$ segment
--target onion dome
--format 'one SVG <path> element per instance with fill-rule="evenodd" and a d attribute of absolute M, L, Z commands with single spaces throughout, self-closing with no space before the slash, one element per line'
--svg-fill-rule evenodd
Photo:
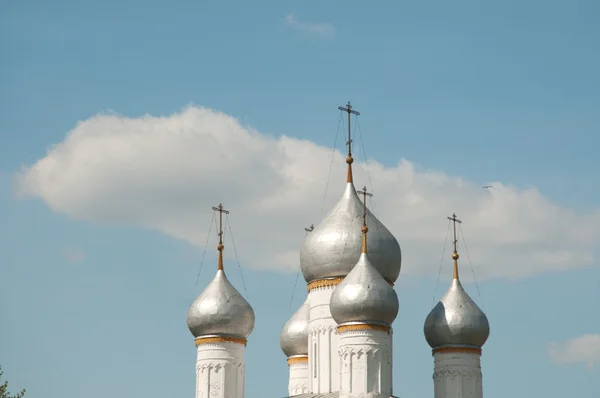
<path fill-rule="evenodd" d="M 337 277 L 344 277 L 349 274 L 356 264 L 361 254 L 362 239 L 360 230 L 363 204 L 357 194 L 349 172 L 349 181 L 342 197 L 330 212 L 312 232 L 307 235 L 300 253 L 301 270 L 306 281 L 310 282 L 314 280 Z M 369 257 L 377 271 L 389 282 L 394 283 L 399 276 L 401 265 L 401 250 L 398 242 L 391 233 L 371 212 L 367 210 L 367 224 L 370 231 L 368 235 Z"/>
<path fill-rule="evenodd" d="M 189 308 L 187 319 L 187 324 L 190 331 L 195 337 L 210 335 L 225 335 L 246 338 L 251 334 L 255 323 L 255 315 L 251 306 L 233 286 L 227 278 L 223 270 L 219 269 L 214 278 Z"/>
<path fill-rule="evenodd" d="M 212 210 L 218 210 L 220 214 L 219 221 L 219 243 L 217 247 L 218 253 L 218 269 L 214 278 L 189 308 L 187 318 L 187 324 L 191 333 L 196 337 L 211 335 L 224 335 L 246 339 L 252 332 L 255 322 L 255 315 L 251 306 L 233 286 L 226 277 L 223 265 L 223 254 L 224 246 L 222 240 L 223 235 L 222 224 L 222 213 L 229 213 L 221 204 Z"/>
<path fill-rule="evenodd" d="M 354 322 L 391 326 L 398 313 L 399 307 L 398 297 L 395 291 L 371 263 L 367 254 L 363 252 L 354 268 L 335 289 L 330 300 L 330 309 L 333 319 L 339 324 Z"/>
<path fill-rule="evenodd" d="M 367 225 L 366 195 L 367 197 L 366 187 L 363 192 L 365 199 L 363 206 L 363 225 L 360 231 L 362 232 L 361 253 L 358 261 L 350 272 L 335 289 L 330 299 L 330 307 L 331 315 L 338 325 L 349 323 L 359 323 L 376 324 L 391 326 L 398 313 L 399 307 L 398 297 L 395 291 L 372 264 L 367 253 L 367 232 L 370 230 Z"/>
<path fill-rule="evenodd" d="M 280 336 L 280 345 L 282 350 L 287 357 L 298 356 L 308 356 L 308 335 L 309 309 L 308 297 L 298 310 L 285 324 L 282 329 Z"/>
<path fill-rule="evenodd" d="M 490 332 L 489 322 L 486 316 L 465 291 L 459 279 L 458 270 L 458 261 L 459 255 L 456 250 L 456 231 L 455 233 L 453 258 L 454 262 L 454 275 L 449 290 L 427 316 L 424 326 L 424 335 L 432 349 L 448 347 L 464 347 L 481 348 L 488 339 Z M 454 222 L 461 222 L 453 215 Z"/>

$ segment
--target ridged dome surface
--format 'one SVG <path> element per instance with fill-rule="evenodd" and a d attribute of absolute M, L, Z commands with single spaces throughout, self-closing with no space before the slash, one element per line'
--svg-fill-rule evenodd
<path fill-rule="evenodd" d="M 251 306 L 232 285 L 228 280 L 223 270 L 218 270 L 214 278 L 189 308 L 187 319 L 187 324 L 190 331 L 195 337 L 210 335 L 227 335 L 247 338 L 253 330 L 255 322 L 255 315 Z"/>
<path fill-rule="evenodd" d="M 361 253 L 362 241 L 362 236 L 360 228 L 362 224 L 363 204 L 359 198 L 353 183 L 347 183 L 343 196 L 315 229 L 307 235 L 300 253 L 301 269 L 306 282 L 331 277 L 345 277 L 356 265 Z M 367 209 L 367 225 L 369 229 L 368 238 L 369 256 L 378 272 L 387 280 L 394 283 L 399 276 L 401 265 L 401 251 L 398 242 L 388 229 Z"/>
<path fill-rule="evenodd" d="M 298 310 L 285 324 L 282 329 L 280 336 L 280 345 L 282 350 L 287 357 L 302 355 L 308 355 L 308 334 L 309 312 L 309 308 L 308 297 Z"/>
<path fill-rule="evenodd" d="M 339 324 L 354 322 L 382 324 L 391 326 L 398 313 L 399 304 L 396 292 L 380 274 L 371 263 L 368 256 L 363 252 L 354 268 L 335 289 L 330 300 L 330 309 L 333 319 Z"/>
<path fill-rule="evenodd" d="M 449 290 L 436 306 L 432 310 L 427 317 L 424 326 L 424 334 L 428 343 L 433 349 L 451 346 L 482 348 L 489 336 L 490 329 L 487 317 L 468 295 L 457 278 L 453 280 Z"/>

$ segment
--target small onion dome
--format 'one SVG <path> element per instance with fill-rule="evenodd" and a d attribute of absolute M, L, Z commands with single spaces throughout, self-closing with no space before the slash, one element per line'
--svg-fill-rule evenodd
<path fill-rule="evenodd" d="M 218 270 L 214 278 L 189 308 L 187 319 L 187 324 L 190 331 L 195 337 L 210 335 L 225 335 L 246 338 L 251 334 L 255 323 L 255 315 L 251 306 L 232 285 L 228 280 L 223 270 Z"/>
<path fill-rule="evenodd" d="M 349 274 L 356 264 L 361 253 L 362 239 L 360 226 L 363 222 L 363 204 L 356 192 L 354 185 L 350 181 L 347 185 L 342 197 L 330 212 L 313 231 L 308 234 L 300 253 L 301 270 L 306 281 L 310 282 L 315 280 L 333 277 L 344 277 Z M 367 216 L 369 256 L 375 267 L 384 278 L 393 284 L 399 276 L 401 265 L 401 250 L 398 242 L 391 233 L 371 212 L 367 210 Z"/>
<path fill-rule="evenodd" d="M 308 297 L 298 310 L 285 324 L 282 329 L 280 336 L 280 345 L 282 350 L 287 357 L 297 356 L 301 355 L 306 356 L 308 355 L 308 334 L 309 312 L 309 308 Z"/>
<path fill-rule="evenodd" d="M 382 324 L 390 327 L 398 313 L 399 307 L 398 299 L 395 291 L 379 273 L 369 260 L 370 252 L 369 257 L 363 252 L 354 268 L 335 289 L 330 300 L 330 310 L 333 318 L 338 325 L 353 322 L 372 324 Z"/>
<path fill-rule="evenodd" d="M 432 349 L 447 347 L 468 347 L 481 348 L 489 337 L 490 329 L 487 317 L 468 295 L 457 277 L 454 278 L 448 291 L 440 301 L 432 310 L 427 317 L 424 326 L 424 335 Z"/>

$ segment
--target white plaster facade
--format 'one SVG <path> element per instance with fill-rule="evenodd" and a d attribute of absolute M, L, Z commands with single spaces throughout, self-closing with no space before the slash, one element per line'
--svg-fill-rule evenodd
<path fill-rule="evenodd" d="M 338 353 L 340 365 L 340 398 L 389 398 L 392 394 L 393 386 L 392 379 L 392 331 L 368 329 L 348 330 L 340 332 Z"/>
<path fill-rule="evenodd" d="M 332 318 L 329 306 L 331 296 L 336 286 L 314 287 L 309 293 L 309 334 L 308 349 L 309 389 L 311 393 L 327 393 L 334 392 L 339 390 L 339 361 L 337 352 L 339 337 L 337 331 L 337 324 Z"/>
<path fill-rule="evenodd" d="M 196 398 L 244 398 L 244 357 L 245 345 L 237 342 L 221 341 L 219 342 L 202 343 L 197 346 L 196 379 Z"/>
<path fill-rule="evenodd" d="M 483 398 L 482 379 L 482 375 L 480 361 L 480 354 L 465 352 L 436 352 L 434 355 L 434 372 L 433 376 L 434 386 L 434 398 Z"/>
<path fill-rule="evenodd" d="M 309 380 L 308 361 L 308 357 L 304 356 L 305 357 L 296 356 L 298 357 L 290 357 L 288 360 L 289 372 L 288 395 L 292 396 L 309 393 Z"/>

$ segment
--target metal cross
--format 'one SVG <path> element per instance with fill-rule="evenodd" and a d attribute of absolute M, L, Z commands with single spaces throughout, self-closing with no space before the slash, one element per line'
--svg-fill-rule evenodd
<path fill-rule="evenodd" d="M 371 197 L 374 195 L 372 194 L 367 192 L 367 190 L 366 185 L 361 192 L 359 189 L 356 193 L 364 195 L 363 196 L 363 225 L 366 226 L 367 204 L 366 206 L 367 201 L 367 197 Z"/>
<path fill-rule="evenodd" d="M 222 224 L 222 217 L 223 213 L 227 215 L 228 213 L 229 215 L 229 211 L 224 209 L 222 204 L 220 204 L 216 207 L 212 207 L 213 210 L 219 212 L 219 234 L 218 232 L 219 240 L 219 245 L 222 245 L 223 241 L 222 240 L 223 233 Z"/>
<path fill-rule="evenodd" d="M 346 107 L 340 106 L 338 108 L 339 110 L 344 111 L 348 113 L 348 139 L 347 143 L 348 149 L 348 156 L 351 157 L 351 145 L 352 141 L 351 136 L 351 114 L 359 115 L 361 114 L 357 111 L 353 110 L 351 105 L 349 101 Z"/>
<path fill-rule="evenodd" d="M 446 218 L 453 222 L 453 227 L 454 243 L 453 241 L 454 248 L 454 252 L 457 252 L 457 237 L 456 224 L 459 223 L 459 224 L 463 222 L 462 221 L 458 219 L 455 213 L 452 213 L 454 214 L 450 217 L 448 217 Z"/>

